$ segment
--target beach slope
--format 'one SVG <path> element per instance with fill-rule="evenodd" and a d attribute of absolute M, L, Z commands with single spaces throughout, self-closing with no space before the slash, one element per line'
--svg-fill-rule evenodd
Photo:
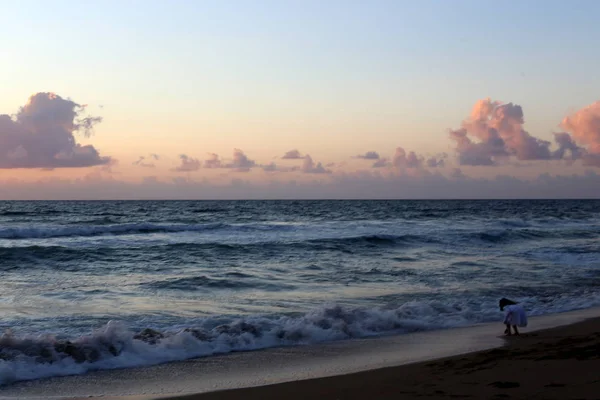
<path fill-rule="evenodd" d="M 264 386 L 175 397 L 169 399 L 203 400 L 272 399 L 307 399 L 311 398 L 334 399 L 421 399 L 425 398 L 522 399 L 600 399 L 600 317 L 573 324 L 507 338 L 507 346 L 438 360 L 330 377 L 290 382 Z"/>

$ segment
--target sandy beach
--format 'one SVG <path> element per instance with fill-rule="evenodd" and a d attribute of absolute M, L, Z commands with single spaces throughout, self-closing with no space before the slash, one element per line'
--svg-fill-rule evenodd
<path fill-rule="evenodd" d="M 507 338 L 507 345 L 503 347 L 426 362 L 361 372 L 339 376 L 291 382 L 265 386 L 174 397 L 169 399 L 204 400 L 272 399 L 363 399 L 368 398 L 383 399 L 462 398 L 485 399 L 599 399 L 600 393 L 600 317 L 569 325 Z"/>

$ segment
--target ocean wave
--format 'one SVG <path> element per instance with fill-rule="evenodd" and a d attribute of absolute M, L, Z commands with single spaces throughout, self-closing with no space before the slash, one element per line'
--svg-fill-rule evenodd
<path fill-rule="evenodd" d="M 521 228 L 530 227 L 532 226 L 531 223 L 521 219 L 501 219 L 503 220 L 499 220 L 496 222 L 502 226 Z"/>
<path fill-rule="evenodd" d="M 128 224 L 74 226 L 17 227 L 0 229 L 0 239 L 14 239 L 47 238 L 85 236 L 114 235 L 137 234 L 168 232 L 197 232 L 224 229 L 228 229 L 242 231 L 257 231 L 288 230 L 292 229 L 290 226 L 277 224 L 231 224 L 217 223 L 195 224 L 164 224 L 142 223 L 128 223 Z"/>
<path fill-rule="evenodd" d="M 498 243 L 515 241 L 528 240 L 555 239 L 568 239 L 573 238 L 577 239 L 592 238 L 598 237 L 600 233 L 597 228 L 581 227 L 583 228 L 577 228 L 557 230 L 526 229 L 506 229 L 502 230 L 496 229 L 491 229 L 486 231 L 480 232 L 467 233 L 465 237 L 468 239 L 476 239 L 485 242 Z"/>
<path fill-rule="evenodd" d="M 112 321 L 91 334 L 73 338 L 58 338 L 54 335 L 29 335 L 20 337 L 9 330 L 0 337 L 0 384 L 52 376 L 80 374 L 90 370 L 135 367 L 216 354 L 281 346 L 301 345 L 392 333 L 402 333 L 451 327 L 478 321 L 468 321 L 459 315 L 465 312 L 462 308 L 437 302 L 423 303 L 411 302 L 394 309 L 383 309 L 347 308 L 337 305 L 326 306 L 299 316 L 251 316 L 222 322 L 223 318 L 209 318 L 194 326 L 163 329 L 145 328 L 135 331 L 120 322 Z"/>
<path fill-rule="evenodd" d="M 1 213 L 0 211 L 0 216 L 21 216 L 34 215 L 38 214 L 36 212 L 20 211 L 2 211 Z"/>
<path fill-rule="evenodd" d="M 43 216 L 50 215 L 65 214 L 69 213 L 57 210 L 33 210 L 29 211 L 19 210 L 5 210 L 0 212 L 0 216 L 14 217 L 17 216 Z"/>
<path fill-rule="evenodd" d="M 239 273 L 228 273 L 231 279 L 225 278 L 217 278 L 205 276 L 200 276 L 159 280 L 140 284 L 140 286 L 152 289 L 169 290 L 180 290 L 184 291 L 208 289 L 258 289 L 266 291 L 271 291 L 290 290 L 294 289 L 294 285 L 279 283 L 275 283 L 272 281 L 256 280 L 250 275 Z"/>
<path fill-rule="evenodd" d="M 229 211 L 227 209 L 219 208 L 194 208 L 194 209 L 187 210 L 192 213 L 217 213 Z"/>
<path fill-rule="evenodd" d="M 450 266 L 455 267 L 484 267 L 488 266 L 484 263 L 471 261 L 459 261 L 455 262 L 451 262 Z"/>
<path fill-rule="evenodd" d="M 306 240 L 307 243 L 316 244 L 331 244 L 352 245 L 357 244 L 378 246 L 385 245 L 393 245 L 417 243 L 423 244 L 428 243 L 433 243 L 437 240 L 427 236 L 405 234 L 407 235 L 375 234 L 366 234 L 368 235 L 349 236 L 334 238 L 323 238 Z"/>
<path fill-rule="evenodd" d="M 99 329 L 87 335 L 71 338 L 48 334 L 18 336 L 15 332 L 8 330 L 0 337 L 0 384 L 53 376 L 80 374 L 91 370 L 136 367 L 217 354 L 275 347 L 301 345 L 374 336 L 450 328 L 497 320 L 501 317 L 496 304 L 496 296 L 483 299 L 479 298 L 472 301 L 429 300 L 425 301 L 411 301 L 394 308 L 352 308 L 333 304 L 299 315 L 248 316 L 240 318 L 212 317 L 201 320 L 190 326 L 179 325 L 166 328 L 150 327 L 134 329 L 119 321 L 111 321 Z M 540 299 L 530 298 L 520 299 L 532 315 L 536 315 L 588 307 L 600 304 L 600 294 L 594 293 L 577 299 Z"/>
<path fill-rule="evenodd" d="M 44 259 L 57 257 L 61 259 L 78 259 L 87 254 L 91 253 L 88 251 L 60 246 L 42 246 L 32 245 L 34 246 L 12 247 L 0 247 L 0 265 L 4 265 L 8 261 L 15 261 L 32 260 L 36 258 Z M 93 252 L 99 252 L 97 250 Z"/>

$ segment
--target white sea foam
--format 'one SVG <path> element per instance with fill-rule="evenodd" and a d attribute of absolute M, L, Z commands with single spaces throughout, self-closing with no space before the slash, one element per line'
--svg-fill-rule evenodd
<path fill-rule="evenodd" d="M 254 350 L 272 347 L 308 344 L 388 334 L 398 334 L 463 326 L 501 319 L 494 298 L 482 301 L 468 301 L 451 304 L 438 301 L 418 302 L 408 302 L 397 308 L 347 308 L 336 305 L 322 307 L 299 316 L 249 316 L 216 326 L 216 318 L 208 318 L 192 327 L 175 326 L 159 330 L 148 329 L 135 333 L 122 322 L 112 321 L 91 334 L 67 340 L 47 335 L 18 336 L 9 331 L 0 337 L 0 384 L 46 377 L 79 374 L 92 370 L 136 367 L 236 351 Z M 542 303 L 533 298 L 521 299 L 532 316 L 590 307 L 600 305 L 600 293 L 590 293 L 587 297 L 575 299 L 563 299 Z"/>

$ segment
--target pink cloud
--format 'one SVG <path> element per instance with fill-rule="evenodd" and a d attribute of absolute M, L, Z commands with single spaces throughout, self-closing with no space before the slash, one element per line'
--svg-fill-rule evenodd
<path fill-rule="evenodd" d="M 461 165 L 496 165 L 513 157 L 520 161 L 533 160 L 550 160 L 564 157 L 568 147 L 574 149 L 565 136 L 555 136 L 559 149 L 555 151 L 550 150 L 551 143 L 533 136 L 523 129 L 524 121 L 524 115 L 521 106 L 512 103 L 502 104 L 496 101 L 492 101 L 488 98 L 477 102 L 472 109 L 470 117 L 463 121 L 461 128 L 450 131 L 450 138 L 456 142 L 456 151 Z"/>
<path fill-rule="evenodd" d="M 572 134 L 573 137 L 580 143 L 586 146 L 586 152 L 582 155 L 584 165 L 600 167 L 600 100 L 566 117 L 561 123 L 561 127 Z M 575 154 L 579 151 L 575 149 Z M 568 146 L 574 146 L 569 143 Z"/>

